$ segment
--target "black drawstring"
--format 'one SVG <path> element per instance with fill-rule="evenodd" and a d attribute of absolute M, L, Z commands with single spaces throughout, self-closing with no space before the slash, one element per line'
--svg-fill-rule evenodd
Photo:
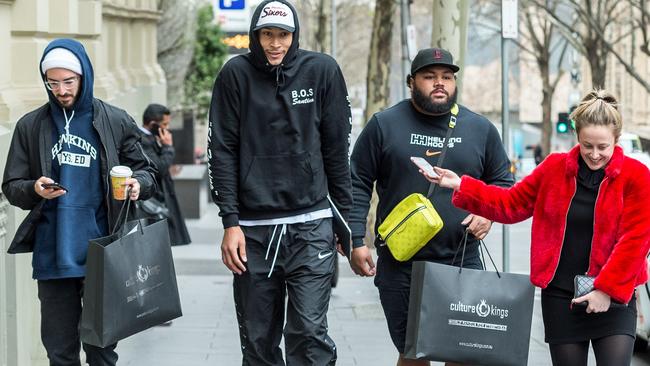
<path fill-rule="evenodd" d="M 276 66 L 273 68 L 275 72 L 276 76 L 276 95 L 278 92 L 280 87 L 285 85 L 285 76 L 283 70 L 282 71 L 283 64 L 279 64 L 281 65 Z"/>

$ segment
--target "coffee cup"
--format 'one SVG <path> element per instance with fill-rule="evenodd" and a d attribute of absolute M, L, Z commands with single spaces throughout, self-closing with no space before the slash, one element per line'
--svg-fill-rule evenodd
<path fill-rule="evenodd" d="M 127 192 L 126 179 L 132 177 L 132 171 L 129 167 L 125 166 L 114 166 L 110 172 L 113 197 L 116 200 L 127 200 Z"/>

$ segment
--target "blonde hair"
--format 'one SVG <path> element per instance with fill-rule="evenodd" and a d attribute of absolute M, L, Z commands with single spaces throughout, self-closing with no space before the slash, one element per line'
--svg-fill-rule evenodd
<path fill-rule="evenodd" d="M 604 126 L 611 126 L 616 140 L 620 137 L 622 130 L 622 118 L 618 110 L 618 101 L 612 94 L 602 89 L 594 89 L 583 98 L 575 110 L 571 113 L 570 118 L 575 124 L 575 129 L 578 134 L 582 128 L 595 125 Z"/>

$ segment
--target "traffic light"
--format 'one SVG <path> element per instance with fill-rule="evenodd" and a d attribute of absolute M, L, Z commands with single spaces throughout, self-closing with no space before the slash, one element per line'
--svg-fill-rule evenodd
<path fill-rule="evenodd" d="M 570 106 L 569 110 L 568 112 L 570 116 L 578 106 L 574 104 Z M 575 120 L 571 119 L 570 118 L 570 123 L 571 129 L 575 130 L 576 128 L 575 124 Z"/>
<path fill-rule="evenodd" d="M 570 121 L 569 120 L 569 113 L 563 112 L 559 113 L 558 114 L 558 120 L 556 124 L 556 132 L 559 134 L 563 134 L 568 133 L 570 128 L 569 125 Z"/>

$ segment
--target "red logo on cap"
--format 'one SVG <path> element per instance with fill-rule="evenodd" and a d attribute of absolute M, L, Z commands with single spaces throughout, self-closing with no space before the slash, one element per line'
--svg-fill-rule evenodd
<path fill-rule="evenodd" d="M 436 59 L 440 59 L 442 58 L 442 54 L 440 50 L 436 49 L 435 51 L 434 49 L 434 58 Z"/>

